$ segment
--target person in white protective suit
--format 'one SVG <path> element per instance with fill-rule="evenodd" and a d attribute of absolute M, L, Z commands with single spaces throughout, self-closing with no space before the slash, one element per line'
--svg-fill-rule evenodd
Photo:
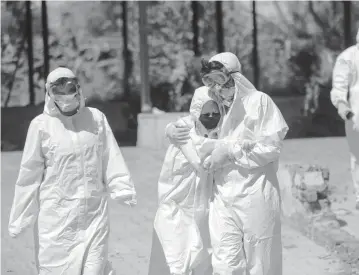
<path fill-rule="evenodd" d="M 359 209 L 359 28 L 356 39 L 357 43 L 343 51 L 337 58 L 333 71 L 331 97 L 332 104 L 337 108 L 339 116 L 345 121 L 345 127 L 347 140 L 350 152 L 350 164 L 356 199 L 356 209 Z"/>
<path fill-rule="evenodd" d="M 268 95 L 257 90 L 241 73 L 241 66 L 238 59 L 234 54 L 227 52 L 218 54 L 211 58 L 209 62 L 203 66 L 201 74 L 204 84 L 210 88 L 210 94 L 222 103 L 225 114 L 220 130 L 219 141 L 211 155 L 203 165 L 214 172 L 214 199 L 210 206 L 209 223 L 211 242 L 213 249 L 212 258 L 213 274 L 218 275 L 234 274 L 239 275 L 282 275 L 282 258 L 279 185 L 276 175 L 281 148 L 288 129 L 287 125 L 279 109 Z M 167 135 L 174 141 L 184 142 L 188 134 L 185 129 L 172 124 L 167 126 Z"/>
<path fill-rule="evenodd" d="M 206 275 L 210 266 L 210 259 L 209 254 L 210 244 L 208 228 L 208 218 L 209 202 L 212 193 L 213 175 L 205 170 L 201 165 L 214 149 L 222 117 L 217 103 L 209 96 L 207 87 L 201 87 L 195 91 L 190 108 L 190 115 L 177 121 L 176 125 L 187 125 L 190 129 L 190 138 L 185 145 L 171 144 L 167 151 L 160 175 L 158 187 L 159 206 L 155 219 L 154 226 L 163 250 L 171 274 L 196 275 Z"/>
<path fill-rule="evenodd" d="M 8 229 L 11 236 L 16 237 L 35 222 L 35 251 L 37 258 L 37 267 L 39 275 L 111 275 L 115 274 L 108 259 L 109 216 L 108 211 L 108 197 L 132 205 L 136 204 L 136 192 L 129 172 L 105 115 L 97 109 L 85 107 L 85 100 L 77 78 L 71 70 L 61 67 L 51 72 L 47 78 L 45 104 L 43 113 L 33 119 L 29 127 L 14 195 Z"/>

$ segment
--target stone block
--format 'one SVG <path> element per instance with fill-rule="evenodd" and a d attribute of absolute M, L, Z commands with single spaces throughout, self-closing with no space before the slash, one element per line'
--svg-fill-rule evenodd
<path fill-rule="evenodd" d="M 299 217 L 305 221 L 312 223 L 327 223 L 330 221 L 331 226 L 339 227 L 339 223 L 331 209 L 331 204 L 328 195 L 329 172 L 328 168 L 315 165 L 286 164 L 288 165 L 281 165 L 278 172 L 278 176 L 282 200 L 282 215 L 288 218 Z"/>

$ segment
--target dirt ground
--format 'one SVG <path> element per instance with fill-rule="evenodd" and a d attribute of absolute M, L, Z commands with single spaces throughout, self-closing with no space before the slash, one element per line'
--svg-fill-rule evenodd
<path fill-rule="evenodd" d="M 157 181 L 162 163 L 164 152 L 147 150 L 132 147 L 122 148 L 122 150 L 126 161 L 133 176 L 138 194 L 138 205 L 134 208 L 130 208 L 110 202 L 111 225 L 110 246 L 110 259 L 118 275 L 147 275 L 151 250 L 153 227 L 152 225 L 157 203 L 156 195 L 157 191 Z M 359 239 L 359 211 L 354 210 L 353 190 L 350 181 L 347 146 L 343 138 L 325 138 L 323 139 L 312 139 L 290 140 L 286 141 L 281 160 L 286 163 L 300 162 L 317 163 L 328 166 L 331 173 L 330 183 L 332 192 L 333 207 L 346 223 L 342 227 Z M 14 188 L 22 152 L 2 153 L 1 160 L 2 177 L 1 196 L 1 274 L 36 275 L 33 251 L 33 239 L 31 229 L 16 239 L 10 239 L 7 230 L 8 218 L 13 196 Z M 316 244 L 314 240 L 304 236 L 294 229 L 283 223 L 283 249 L 284 275 L 335 275 L 350 275 L 355 273 L 343 273 L 343 263 L 339 256 Z"/>

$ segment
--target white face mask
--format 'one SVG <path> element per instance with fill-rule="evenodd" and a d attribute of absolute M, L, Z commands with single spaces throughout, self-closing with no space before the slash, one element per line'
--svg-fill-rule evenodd
<path fill-rule="evenodd" d="M 235 92 L 235 88 L 215 88 L 213 92 L 217 97 L 221 103 L 227 107 L 229 107 L 232 105 L 234 97 Z"/>
<path fill-rule="evenodd" d="M 77 92 L 76 94 L 68 95 L 58 95 L 54 96 L 54 100 L 58 107 L 63 112 L 69 112 L 73 111 L 79 107 L 80 103 Z"/>

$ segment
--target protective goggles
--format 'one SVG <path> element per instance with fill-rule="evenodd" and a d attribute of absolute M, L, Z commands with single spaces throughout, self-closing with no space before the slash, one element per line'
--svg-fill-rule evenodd
<path fill-rule="evenodd" d="M 201 73 L 202 81 L 206 87 L 212 87 L 218 85 L 225 88 L 229 88 L 234 86 L 234 82 L 231 76 L 231 74 L 236 72 L 228 72 L 228 71 L 221 63 L 216 61 L 208 62 L 202 60 L 202 66 Z"/>
<path fill-rule="evenodd" d="M 225 88 L 229 88 L 234 86 L 234 82 L 230 76 L 218 71 L 216 72 L 212 72 L 202 77 L 202 82 L 203 82 L 205 86 L 210 87 L 214 87 L 212 86 L 218 85 Z"/>
<path fill-rule="evenodd" d="M 78 81 L 77 78 L 59 78 L 54 82 L 50 84 L 50 92 L 55 96 L 60 95 L 70 95 L 77 94 L 80 86 Z"/>

